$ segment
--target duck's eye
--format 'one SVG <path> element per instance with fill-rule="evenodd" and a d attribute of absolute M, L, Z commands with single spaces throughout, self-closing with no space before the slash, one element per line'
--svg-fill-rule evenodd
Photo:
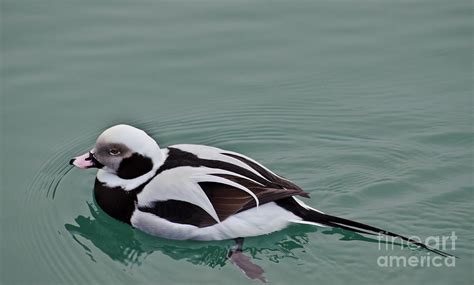
<path fill-rule="evenodd" d="M 118 149 L 114 148 L 113 148 L 109 150 L 109 154 L 113 156 L 119 155 L 120 153 L 120 151 Z"/>

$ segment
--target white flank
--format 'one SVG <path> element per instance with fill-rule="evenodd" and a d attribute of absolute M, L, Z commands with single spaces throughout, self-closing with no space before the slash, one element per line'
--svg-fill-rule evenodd
<path fill-rule="evenodd" d="M 152 235 L 173 239 L 216 240 L 231 239 L 239 237 L 245 237 L 262 235 L 283 229 L 291 222 L 301 220 L 301 218 L 275 204 L 273 201 L 260 206 L 258 210 L 254 208 L 235 214 L 223 221 L 214 225 L 202 228 L 190 225 L 173 223 L 149 213 L 145 213 L 138 210 L 134 211 L 131 221 L 132 225 Z"/>

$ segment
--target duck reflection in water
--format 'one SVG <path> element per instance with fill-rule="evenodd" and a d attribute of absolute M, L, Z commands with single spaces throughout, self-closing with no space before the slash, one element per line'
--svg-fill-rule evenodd
<path fill-rule="evenodd" d="M 286 230 L 268 235 L 263 238 L 259 237 L 248 239 L 243 253 L 229 257 L 230 248 L 235 244 L 232 240 L 207 242 L 203 241 L 181 241 L 164 239 L 148 235 L 111 218 L 105 213 L 88 202 L 91 217 L 81 216 L 76 217 L 73 224 L 65 224 L 66 229 L 72 237 L 84 250 L 87 255 L 95 262 L 91 248 L 80 239 L 82 238 L 87 240 L 113 260 L 130 267 L 140 266 L 147 256 L 158 251 L 176 260 L 184 260 L 193 264 L 217 268 L 223 267 L 230 263 L 238 267 L 247 277 L 265 282 L 264 271 L 261 267 L 253 263 L 251 259 L 262 259 L 277 263 L 285 259 L 299 260 L 297 253 L 305 250 L 304 245 L 309 241 L 308 234 L 317 231 L 315 227 L 303 225 L 295 225 Z M 323 230 L 323 234 L 342 234 L 341 240 L 362 240 L 372 242 L 377 242 L 377 240 L 367 238 L 356 233 L 339 229 L 328 228 Z"/>

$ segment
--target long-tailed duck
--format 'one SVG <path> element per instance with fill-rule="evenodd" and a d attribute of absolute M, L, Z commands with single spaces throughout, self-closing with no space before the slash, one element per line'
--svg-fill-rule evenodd
<path fill-rule="evenodd" d="M 94 189 L 96 203 L 110 216 L 152 235 L 173 239 L 214 240 L 235 239 L 240 247 L 244 237 L 263 235 L 280 230 L 293 223 L 299 223 L 340 228 L 364 234 L 381 234 L 399 238 L 436 253 L 445 256 L 449 255 L 413 239 L 358 222 L 326 214 L 303 203 L 297 196 L 309 197 L 309 194 L 290 181 L 274 173 L 256 161 L 239 153 L 208 146 L 187 144 L 174 145 L 161 149 L 154 139 L 141 130 L 127 125 L 116 125 L 104 131 L 98 138 L 94 147 L 90 152 L 72 159 L 70 163 L 80 168 L 98 168 Z"/>

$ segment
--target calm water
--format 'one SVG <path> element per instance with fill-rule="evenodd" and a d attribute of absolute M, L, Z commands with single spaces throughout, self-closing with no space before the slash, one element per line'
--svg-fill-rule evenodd
<path fill-rule="evenodd" d="M 205 242 L 171 241 L 147 236 L 109 218 L 95 204 L 92 197 L 94 171 L 67 170 L 70 157 L 91 148 L 96 136 L 107 126 L 124 122 L 144 128 L 163 146 L 178 143 L 208 144 L 245 153 L 292 180 L 313 195 L 307 203 L 329 213 L 355 219 L 407 235 L 440 236 L 455 232 L 458 238 L 454 252 L 459 258 L 455 267 L 378 267 L 377 258 L 388 253 L 378 249 L 377 243 L 343 231 L 295 226 L 269 236 L 249 239 L 245 251 L 261 266 L 272 284 L 472 284 L 474 247 L 473 216 L 473 32 L 472 1 L 258 1 L 149 1 L 119 1 L 6 0 L 2 2 L 1 203 L 1 282 L 5 284 L 128 284 L 133 283 L 166 284 L 178 283 L 233 284 L 252 283 L 224 258 L 232 242 Z M 425 256 L 426 251 L 405 249 L 387 252 L 399 256 Z"/>

